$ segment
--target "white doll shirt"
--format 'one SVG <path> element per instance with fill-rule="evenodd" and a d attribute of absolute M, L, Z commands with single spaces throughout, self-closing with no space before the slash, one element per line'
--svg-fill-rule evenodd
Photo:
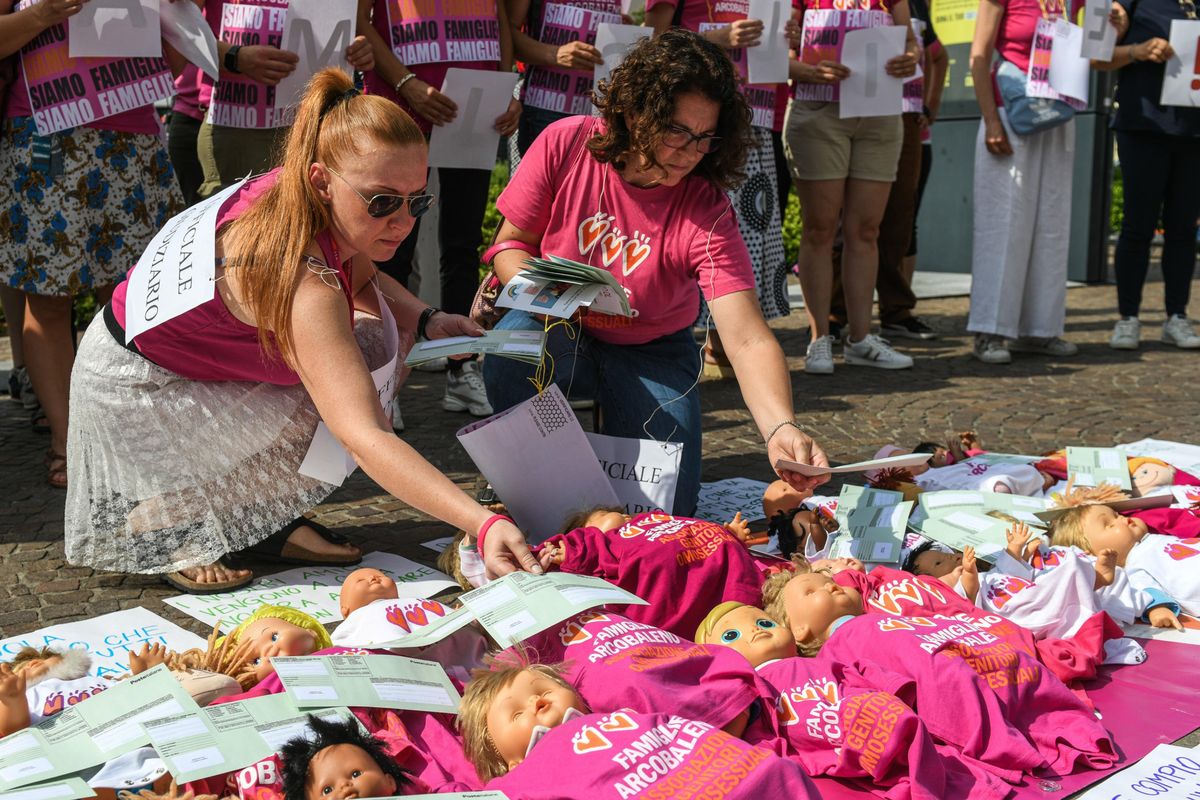
<path fill-rule="evenodd" d="M 1147 534 L 1130 552 L 1126 560 L 1125 570 L 1128 574 L 1130 582 L 1134 587 L 1150 593 L 1161 592 L 1179 605 L 1183 612 L 1193 616 L 1200 616 L 1200 557 L 1200 539 L 1183 539 L 1173 536 L 1158 534 Z"/>
<path fill-rule="evenodd" d="M 67 680 L 49 678 L 26 688 L 26 698 L 31 718 L 31 725 L 36 725 L 45 719 L 79 703 L 91 696 L 98 694 L 111 687 L 114 682 L 93 676 L 84 676 L 80 678 Z"/>

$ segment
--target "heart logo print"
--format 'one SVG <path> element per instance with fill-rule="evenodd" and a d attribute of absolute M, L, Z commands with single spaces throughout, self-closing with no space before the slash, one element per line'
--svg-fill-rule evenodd
<path fill-rule="evenodd" d="M 780 725 L 785 726 L 795 725 L 799 722 L 799 717 L 788 694 L 784 693 L 779 699 L 777 703 L 777 718 Z"/>
<path fill-rule="evenodd" d="M 585 219 L 578 228 L 578 242 L 580 255 L 587 255 L 610 227 L 610 221 L 606 216 L 598 212 L 595 216 Z"/>
<path fill-rule="evenodd" d="M 590 726 L 586 726 L 572 736 L 573 749 L 576 754 L 581 755 L 591 752 L 612 748 L 611 742 L 598 730 Z"/>
<path fill-rule="evenodd" d="M 611 732 L 630 730 L 636 730 L 638 726 L 635 721 L 624 712 L 616 712 L 604 718 L 599 723 L 600 730 Z"/>
<path fill-rule="evenodd" d="M 648 242 L 642 242 L 635 240 L 631 240 L 624 245 L 623 254 L 622 272 L 624 276 L 628 276 L 634 272 L 646 259 L 651 253 L 651 248 Z"/>
<path fill-rule="evenodd" d="M 407 633 L 411 631 L 411 627 L 406 620 L 402 607 L 398 606 L 388 606 L 386 613 L 386 618 L 389 623 L 401 628 Z"/>
<path fill-rule="evenodd" d="M 878 626 L 881 631 L 889 632 L 899 630 L 913 630 L 913 626 L 907 622 L 901 619 L 888 619 L 879 622 Z"/>
<path fill-rule="evenodd" d="M 564 626 L 560 632 L 560 641 L 565 646 L 569 646 L 587 641 L 592 638 L 590 633 L 586 631 L 581 623 L 577 621 L 571 621 Z"/>
<path fill-rule="evenodd" d="M 1165 551 L 1171 558 L 1178 561 L 1186 559 L 1200 554 L 1200 550 L 1188 546 L 1180 542 L 1175 542 L 1166 546 Z"/>
<path fill-rule="evenodd" d="M 408 620 L 418 627 L 425 627 L 428 623 L 428 617 L 424 609 L 418 606 L 406 610 L 405 615 Z"/>
<path fill-rule="evenodd" d="M 623 236 L 619 236 L 614 232 L 609 232 L 601 239 L 601 255 L 604 266 L 610 266 L 622 255 L 627 237 Z"/>

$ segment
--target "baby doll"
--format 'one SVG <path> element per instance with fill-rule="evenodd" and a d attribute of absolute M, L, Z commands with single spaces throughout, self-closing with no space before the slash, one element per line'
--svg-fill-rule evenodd
<path fill-rule="evenodd" d="M 309 714 L 308 725 L 312 734 L 291 739 L 281 747 L 282 777 L 285 800 L 345 800 L 349 798 L 391 797 L 399 794 L 399 790 L 411 784 L 411 778 L 387 753 L 379 740 L 363 732 L 355 720 L 327 721 Z"/>
<path fill-rule="evenodd" d="M 772 576 L 764 586 L 764 605 L 769 615 L 787 625 L 803 654 L 821 653 L 850 667 L 869 687 L 897 694 L 916 710 L 931 733 L 1011 781 L 1023 773 L 1046 767 L 1065 775 L 1077 767 L 1104 768 L 1117 760 L 1106 733 L 1080 699 L 1038 661 L 1030 633 L 994 615 L 984 615 L 938 580 L 879 567 L 869 575 L 846 570 L 833 578 L 815 573 Z"/>
<path fill-rule="evenodd" d="M 658 513 L 639 514 L 626 522 L 622 515 L 604 509 L 585 520 L 590 524 L 550 538 L 537 552 L 543 567 L 603 578 L 649 601 L 647 606 L 630 606 L 622 612 L 630 619 L 659 627 L 682 636 L 690 636 L 709 608 L 723 600 L 756 601 L 763 576 L 754 555 L 749 552 L 735 531 L 746 529 L 739 515 L 728 527 L 701 520 Z"/>
<path fill-rule="evenodd" d="M 572 797 L 621 800 L 635 796 L 688 797 L 721 796 L 733 799 L 774 797 L 815 798 L 819 795 L 800 767 L 762 748 L 755 747 L 707 724 L 670 714 L 620 710 L 608 713 L 589 713 L 581 698 L 553 667 L 516 663 L 480 671 L 464 693 L 459 720 L 468 754 L 489 788 L 526 800 Z"/>
<path fill-rule="evenodd" d="M 811 560 L 823 556 L 827 551 L 829 537 L 839 529 L 836 514 L 837 503 L 835 498 L 811 497 L 805 499 L 794 509 L 777 511 L 769 518 L 768 531 L 783 557 L 788 558 L 794 553 L 801 553 Z"/>

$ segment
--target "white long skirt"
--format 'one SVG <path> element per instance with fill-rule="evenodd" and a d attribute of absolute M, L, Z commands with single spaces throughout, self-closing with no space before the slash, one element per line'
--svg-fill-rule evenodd
<path fill-rule="evenodd" d="M 326 499 L 338 487 L 298 473 L 320 418 L 304 387 L 242 382 L 210 382 L 185 379 L 120 346 L 98 313 L 82 340 L 72 374 L 68 446 L 68 487 L 65 518 L 65 550 L 69 563 L 115 572 L 162 573 L 206 564 L 261 541 Z M 354 332 L 370 370 L 384 365 L 383 326 L 378 318 L 358 314 Z M 397 371 L 397 386 L 408 376 L 402 362 L 413 342 L 412 336 L 402 331 Z"/>

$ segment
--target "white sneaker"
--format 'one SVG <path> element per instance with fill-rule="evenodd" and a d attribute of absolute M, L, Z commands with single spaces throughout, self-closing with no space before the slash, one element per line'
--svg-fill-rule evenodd
<path fill-rule="evenodd" d="M 804 371 L 809 374 L 833 374 L 834 366 L 832 348 L 833 336 L 827 335 L 814 339 L 809 345 L 806 352 Z"/>
<path fill-rule="evenodd" d="M 403 432 L 405 428 L 403 420 L 398 396 L 394 396 L 391 404 L 392 420 L 392 427 L 394 432 Z"/>
<path fill-rule="evenodd" d="M 1073 343 L 1058 337 L 1021 337 L 1011 342 L 1008 349 L 1012 352 L 1030 353 L 1060 357 L 1075 356 L 1078 352 L 1078 347 Z"/>
<path fill-rule="evenodd" d="M 483 417 L 493 415 L 493 410 L 487 399 L 486 389 L 481 374 L 481 367 L 479 361 L 467 361 L 459 372 L 446 371 L 446 388 L 442 404 L 444 410 L 456 412 L 466 411 L 475 416 Z"/>
<path fill-rule="evenodd" d="M 972 354 L 976 359 L 989 364 L 1006 364 L 1011 363 L 1012 358 L 1009 350 L 1006 345 L 1004 337 L 990 334 L 976 333 L 974 339 L 974 344 Z"/>
<path fill-rule="evenodd" d="M 447 370 L 448 359 L 444 357 L 440 357 L 432 360 L 421 363 L 413 367 L 414 370 L 425 372 L 436 373 L 443 372 Z"/>
<path fill-rule="evenodd" d="M 1196 335 L 1189 320 L 1184 315 L 1173 315 L 1165 321 L 1162 331 L 1161 341 L 1175 346 L 1182 349 L 1200 349 L 1200 336 Z"/>
<path fill-rule="evenodd" d="M 867 334 L 860 342 L 853 342 L 848 336 L 843 347 L 844 360 L 849 365 L 867 366 L 885 369 L 904 369 L 911 368 L 914 362 L 912 358 L 896 351 L 885 340 L 874 334 Z"/>
<path fill-rule="evenodd" d="M 1137 350 L 1140 345 L 1140 322 L 1136 317 L 1120 318 L 1115 325 L 1109 342 L 1110 348 L 1121 350 Z"/>

